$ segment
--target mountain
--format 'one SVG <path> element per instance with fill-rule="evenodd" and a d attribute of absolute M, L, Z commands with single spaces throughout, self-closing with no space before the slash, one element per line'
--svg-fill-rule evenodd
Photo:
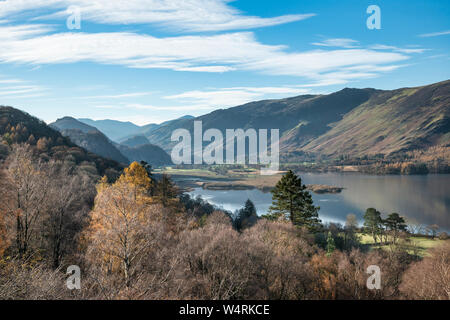
<path fill-rule="evenodd" d="M 64 117 L 51 124 L 51 127 L 58 129 L 64 135 L 77 145 L 106 158 L 112 159 L 121 163 L 127 163 L 135 161 L 145 161 L 154 166 L 167 165 L 172 163 L 171 159 L 167 153 L 159 147 L 149 144 L 148 140 L 143 136 L 135 136 L 124 141 L 121 144 L 112 142 L 101 132 L 97 129 L 81 122 L 76 119 L 69 117 Z"/>
<path fill-rule="evenodd" d="M 139 134 L 141 128 L 138 126 L 130 122 L 124 122 L 113 120 L 94 120 L 83 118 L 77 120 L 88 125 L 96 128 L 106 135 L 110 139 L 114 141 L 118 141 L 120 139 L 125 136 L 131 136 L 129 135 Z"/>
<path fill-rule="evenodd" d="M 393 90 L 359 89 L 346 88 L 337 92 L 325 95 L 305 95 L 283 99 L 258 101 L 227 109 L 217 110 L 197 118 L 179 119 L 168 122 L 151 131 L 146 137 L 153 144 L 157 145 L 170 152 L 175 143 L 170 141 L 171 133 L 178 128 L 188 129 L 192 134 L 194 120 L 202 121 L 204 131 L 210 128 L 216 128 L 225 133 L 225 129 L 247 128 L 262 129 L 280 129 L 280 153 L 286 159 L 303 154 L 335 158 L 344 155 L 354 157 L 382 154 L 387 156 L 413 150 L 424 150 L 433 146 L 448 146 L 450 133 L 449 116 L 450 80 L 426 86 Z"/>
<path fill-rule="evenodd" d="M 33 146 L 43 159 L 53 158 L 54 159 L 70 161 L 82 167 L 87 171 L 103 175 L 111 170 L 119 173 L 124 167 L 115 161 L 103 158 L 78 146 L 68 138 L 63 136 L 60 132 L 49 126 L 42 121 L 20 110 L 10 107 L 0 106 L 0 146 L 9 145 L 16 143 L 26 143 Z M 2 149 L 0 158 L 5 156 L 3 148 Z M 64 120 L 63 123 L 68 123 Z"/>
<path fill-rule="evenodd" d="M 127 164 L 129 161 L 113 144 L 104 134 L 95 128 L 85 124 L 71 117 L 64 117 L 49 125 L 60 131 L 62 135 L 69 138 L 73 142 L 79 146 L 89 151 L 97 154 L 105 158 L 114 160 L 120 163 Z"/>
<path fill-rule="evenodd" d="M 63 130 L 72 129 L 76 129 L 86 133 L 91 132 L 95 132 L 99 131 L 96 128 L 79 121 L 74 118 L 70 117 L 64 117 L 59 119 L 55 122 L 49 125 L 51 127 L 59 131 Z"/>
<path fill-rule="evenodd" d="M 174 120 L 170 120 L 159 124 L 149 124 L 142 126 L 138 126 L 130 122 L 124 122 L 113 120 L 94 120 L 85 118 L 77 119 L 82 123 L 86 124 L 97 129 L 106 135 L 110 140 L 117 142 L 125 141 L 136 136 L 149 136 L 153 131 L 162 126 L 168 125 L 174 121 L 185 119 L 192 119 L 195 117 L 188 115 L 182 117 Z"/>
<path fill-rule="evenodd" d="M 161 148 L 157 146 L 150 144 L 146 144 L 140 145 L 133 147 L 129 147 L 125 145 L 117 144 L 115 145 L 120 151 L 123 154 L 131 161 L 129 162 L 138 161 L 144 161 L 154 166 L 172 165 L 171 157 Z"/>
<path fill-rule="evenodd" d="M 161 123 L 162 124 L 150 124 L 142 126 L 141 126 L 138 134 L 135 133 L 123 136 L 124 137 L 119 140 L 123 141 L 128 139 L 133 138 L 136 136 L 141 136 L 148 137 L 152 135 L 152 132 L 161 127 L 167 126 L 180 120 L 194 119 L 196 117 L 194 117 L 190 115 L 186 115 L 179 118 L 173 120 L 169 120 Z"/>
<path fill-rule="evenodd" d="M 121 144 L 115 144 L 122 154 L 123 154 L 131 161 L 140 161 L 142 160 L 155 166 L 159 166 L 172 164 L 170 156 L 161 148 L 157 146 L 150 144 L 148 140 L 145 136 L 141 135 L 137 135 L 119 142 Z"/>
<path fill-rule="evenodd" d="M 130 147 L 134 147 L 142 145 L 149 144 L 149 142 L 147 138 L 145 136 L 141 135 L 137 135 L 129 138 L 124 139 L 119 141 L 120 144 L 124 146 Z"/>
<path fill-rule="evenodd" d="M 397 153 L 415 150 L 422 150 L 432 146 L 450 146 L 450 81 L 446 81 L 427 86 L 377 92 L 367 101 L 346 114 L 341 121 L 337 122 L 330 130 L 306 144 L 301 150 L 328 156 L 348 155 L 352 157 L 359 157 L 370 154 L 384 154 L 393 155 Z"/>
<path fill-rule="evenodd" d="M 252 128 L 257 129 L 280 129 L 280 137 L 292 134 L 293 130 L 299 132 L 295 140 L 295 145 L 304 145 L 312 139 L 326 132 L 329 128 L 329 124 L 341 120 L 343 115 L 369 99 L 376 90 L 372 89 L 346 89 L 329 95 L 304 95 L 296 97 L 276 100 L 268 100 L 253 102 L 227 109 L 220 109 L 194 119 L 183 119 L 175 120 L 155 130 L 147 137 L 151 143 L 161 146 L 167 151 L 175 145 L 170 140 L 172 132 L 179 128 L 185 128 L 192 132 L 194 121 L 202 121 L 203 129 L 216 128 L 225 133 L 226 129 L 240 128 L 245 129 Z"/>

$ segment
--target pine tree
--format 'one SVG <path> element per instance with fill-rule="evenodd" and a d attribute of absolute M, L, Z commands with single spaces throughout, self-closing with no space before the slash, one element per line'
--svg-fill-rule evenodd
<path fill-rule="evenodd" d="M 140 161 L 139 163 L 146 171 L 151 182 L 150 188 L 149 188 L 148 192 L 150 196 L 154 196 L 156 191 L 155 189 L 156 189 L 155 181 L 152 170 L 153 170 L 152 166 L 145 161 Z"/>
<path fill-rule="evenodd" d="M 250 199 L 246 199 L 248 200 L 245 202 L 243 213 L 245 218 L 252 216 L 252 215 L 256 215 L 256 209 L 253 203 Z"/>
<path fill-rule="evenodd" d="M 319 207 L 314 206 L 311 194 L 306 190 L 306 186 L 302 184 L 301 177 L 296 176 L 290 169 L 279 181 L 271 192 L 273 196 L 272 206 L 269 209 L 270 216 L 275 217 L 283 216 L 288 218 L 294 225 L 305 226 L 311 229 L 316 228 L 320 223 L 318 216 Z"/>
<path fill-rule="evenodd" d="M 332 253 L 336 248 L 333 236 L 332 235 L 331 231 L 328 232 L 327 241 L 327 248 L 326 246 L 327 254 L 328 256 L 332 254 Z"/>
<path fill-rule="evenodd" d="M 170 201 L 176 198 L 179 192 L 178 189 L 167 174 L 163 174 L 161 178 L 157 183 L 156 190 L 156 194 L 159 199 L 160 199 L 164 206 L 168 205 Z"/>
<path fill-rule="evenodd" d="M 396 240 L 400 231 L 406 231 L 407 227 L 407 226 L 403 217 L 402 217 L 397 213 L 392 213 L 384 220 L 384 224 L 388 230 L 389 229 L 392 233 L 394 245 L 396 241 Z"/>
<path fill-rule="evenodd" d="M 377 236 L 380 232 L 381 234 L 382 229 L 381 225 L 383 221 L 382 222 L 381 214 L 380 212 L 373 208 L 368 208 L 365 213 L 364 216 L 364 226 L 367 232 L 371 234 L 373 238 L 375 243 L 377 242 Z"/>
<path fill-rule="evenodd" d="M 254 224 L 257 220 L 257 214 L 256 209 L 253 203 L 249 198 L 245 203 L 244 208 L 240 209 L 235 214 L 236 217 L 234 221 L 234 225 L 237 230 L 240 230 L 250 226 Z"/>

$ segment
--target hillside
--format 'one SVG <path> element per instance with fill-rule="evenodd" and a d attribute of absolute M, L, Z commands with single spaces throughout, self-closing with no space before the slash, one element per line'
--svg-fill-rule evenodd
<path fill-rule="evenodd" d="M 159 147 L 149 144 L 148 140 L 143 136 L 135 136 L 125 140 L 120 144 L 112 142 L 99 130 L 93 127 L 87 125 L 73 118 L 65 117 L 51 124 L 51 126 L 60 130 L 63 135 L 69 137 L 71 141 L 82 147 L 103 157 L 113 159 L 122 163 L 127 163 L 135 161 L 144 161 L 155 166 L 171 164 L 171 160 L 168 154 Z M 90 129 L 83 131 L 78 128 Z"/>
<path fill-rule="evenodd" d="M 77 120 L 83 123 L 96 128 L 103 133 L 110 139 L 117 142 L 117 141 L 126 136 L 134 135 L 139 133 L 141 129 L 140 127 L 130 122 L 125 122 L 113 120 L 94 120 L 83 118 Z"/>
<path fill-rule="evenodd" d="M 85 124 L 71 117 L 64 117 L 49 125 L 60 131 L 62 135 L 68 138 L 77 145 L 89 151 L 97 154 L 105 158 L 114 160 L 120 163 L 128 164 L 128 159 L 120 153 L 109 139 L 105 135 L 95 128 Z"/>
<path fill-rule="evenodd" d="M 146 136 L 150 142 L 170 152 L 174 144 L 169 140 L 174 129 L 185 128 L 192 132 L 194 120 L 202 120 L 204 130 L 217 127 L 224 133 L 226 128 L 255 128 L 280 129 L 280 150 L 282 158 L 288 161 L 306 154 L 310 158 L 319 156 L 324 158 L 376 156 L 375 155 L 391 156 L 415 150 L 426 150 L 431 147 L 448 147 L 450 136 L 449 110 L 450 100 L 450 80 L 417 88 L 406 88 L 394 90 L 356 89 L 347 88 L 337 92 L 325 95 L 305 95 L 285 99 L 257 101 L 233 108 L 217 110 L 194 119 L 180 119 L 169 122 L 153 130 Z"/>
<path fill-rule="evenodd" d="M 130 162 L 137 161 L 144 161 L 154 166 L 160 166 L 173 164 L 170 157 L 162 148 L 151 144 L 146 144 L 140 145 L 133 147 L 129 147 L 125 145 L 115 144 L 119 151 L 128 158 Z"/>
<path fill-rule="evenodd" d="M 79 121 L 74 118 L 70 117 L 65 117 L 58 119 L 53 123 L 49 124 L 49 126 L 59 131 L 63 130 L 74 129 L 79 130 L 85 133 L 92 132 L 96 132 L 98 131 L 95 127 L 91 126 Z"/>
<path fill-rule="evenodd" d="M 121 165 L 115 161 L 103 158 L 80 147 L 75 144 L 56 130 L 52 128 L 40 120 L 20 110 L 10 107 L 0 106 L 0 145 L 5 146 L 17 143 L 27 143 L 33 146 L 43 159 L 54 158 L 52 159 L 70 161 L 85 168 L 93 174 L 103 175 L 109 171 L 119 171 L 123 169 Z M 0 157 L 4 157 L 9 148 L 2 148 Z"/>
<path fill-rule="evenodd" d="M 142 145 L 149 144 L 149 142 L 147 138 L 145 136 L 141 135 L 137 135 L 129 138 L 124 139 L 119 141 L 120 144 L 129 147 L 134 147 Z"/>
<path fill-rule="evenodd" d="M 409 88 L 378 92 L 372 96 L 369 100 L 347 114 L 326 133 L 315 139 L 302 148 L 297 145 L 297 149 L 329 156 L 337 156 L 343 154 L 353 157 L 366 155 L 383 154 L 392 155 L 396 153 L 409 151 L 418 149 L 422 150 L 432 146 L 448 146 L 450 142 L 450 80 L 432 85 L 416 88 Z"/>
<path fill-rule="evenodd" d="M 178 128 L 183 128 L 193 131 L 193 120 L 201 120 L 203 124 L 203 129 L 216 128 L 224 132 L 227 128 L 260 129 L 280 129 L 282 149 L 290 145 L 302 146 L 327 131 L 330 124 L 341 120 L 344 114 L 350 111 L 366 101 L 377 91 L 373 89 L 345 89 L 329 95 L 304 95 L 296 97 L 277 100 L 268 100 L 253 102 L 240 106 L 227 109 L 216 110 L 206 115 L 191 119 L 182 119 L 171 122 L 155 130 L 147 137 L 151 143 L 161 146 L 166 150 L 171 149 L 173 145 L 170 141 L 171 133 Z"/>

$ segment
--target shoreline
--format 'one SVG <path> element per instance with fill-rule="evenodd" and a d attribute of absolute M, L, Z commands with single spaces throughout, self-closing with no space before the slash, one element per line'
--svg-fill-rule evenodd
<path fill-rule="evenodd" d="M 175 183 L 185 192 L 189 192 L 196 188 L 201 188 L 205 190 L 223 191 L 230 190 L 250 190 L 257 189 L 265 193 L 270 192 L 275 186 L 277 182 L 281 179 L 281 175 L 268 176 L 248 177 L 209 177 L 198 175 L 182 175 L 172 174 Z M 337 194 L 342 192 L 345 188 L 337 186 L 333 186 L 322 184 L 306 184 L 307 190 L 319 194 Z"/>

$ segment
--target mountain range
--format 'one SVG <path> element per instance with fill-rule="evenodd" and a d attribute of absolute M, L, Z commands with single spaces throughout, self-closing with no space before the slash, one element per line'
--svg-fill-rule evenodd
<path fill-rule="evenodd" d="M 119 172 L 123 170 L 123 165 L 113 160 L 99 156 L 96 152 L 90 152 L 84 148 L 77 145 L 67 137 L 63 136 L 59 131 L 49 126 L 44 122 L 20 110 L 10 107 L 0 105 L 0 160 L 3 160 L 8 154 L 10 149 L 8 146 L 15 144 L 28 144 L 34 147 L 35 151 L 44 162 L 50 159 L 61 160 L 74 163 L 77 167 L 90 174 L 95 175 L 106 175 L 110 178 L 116 177 Z M 79 127 L 75 130 L 90 130 L 83 126 Z"/>
<path fill-rule="evenodd" d="M 76 119 L 71 117 L 64 117 L 51 124 L 49 129 L 39 122 L 27 120 L 27 127 L 42 126 L 39 130 L 46 133 L 54 141 L 59 139 L 51 128 L 55 129 L 78 146 L 107 159 L 111 159 L 123 164 L 142 160 L 156 166 L 171 164 L 169 153 L 176 142 L 170 140 L 173 130 L 184 128 L 193 133 L 194 121 L 202 121 L 203 132 L 210 128 L 218 128 L 224 135 L 226 129 L 280 129 L 280 151 L 283 161 L 297 160 L 303 157 L 325 159 L 377 157 L 403 159 L 421 152 L 422 157 L 447 162 L 450 149 L 450 80 L 425 86 L 387 90 L 346 88 L 337 92 L 321 95 L 303 95 L 289 98 L 258 101 L 226 109 L 220 109 L 198 117 L 187 116 L 159 124 L 150 124 L 143 126 L 138 126 L 132 123 L 109 120 Z M 17 109 L 3 107 L 5 125 L 9 121 L 14 124 L 17 119 L 10 119 L 5 115 L 25 118 Z"/>
<path fill-rule="evenodd" d="M 160 147 L 169 153 L 175 143 L 170 141 L 171 135 L 174 130 L 181 128 L 188 129 L 192 134 L 194 121 L 202 121 L 203 129 L 216 128 L 225 133 L 225 129 L 280 129 L 280 153 L 286 159 L 306 154 L 319 157 L 336 158 L 341 156 L 358 157 L 382 155 L 387 157 L 414 150 L 422 150 L 432 147 L 450 147 L 450 80 L 441 82 L 420 87 L 391 90 L 363 89 L 347 88 L 327 95 L 303 95 L 290 98 L 258 101 L 231 108 L 218 110 L 195 118 L 185 117 L 149 127 L 136 133 L 133 128 L 132 132 L 123 129 L 123 134 L 130 141 L 144 137 L 152 144 Z"/>
<path fill-rule="evenodd" d="M 63 136 L 67 137 L 73 142 L 79 146 L 99 155 L 105 158 L 114 160 L 120 163 L 127 163 L 135 161 L 144 161 L 155 166 L 158 166 L 171 164 L 171 160 L 168 154 L 158 146 L 151 145 L 147 139 L 143 136 L 135 136 L 120 143 L 114 142 L 97 128 L 85 123 L 89 122 L 104 128 L 105 124 L 110 128 L 106 130 L 108 133 L 114 132 L 113 136 L 118 137 L 118 133 L 125 128 L 131 129 L 135 133 L 139 127 L 126 122 L 116 122 L 111 120 L 99 121 L 86 121 L 82 122 L 72 117 L 64 117 L 50 124 L 51 127 L 61 132 Z"/>

